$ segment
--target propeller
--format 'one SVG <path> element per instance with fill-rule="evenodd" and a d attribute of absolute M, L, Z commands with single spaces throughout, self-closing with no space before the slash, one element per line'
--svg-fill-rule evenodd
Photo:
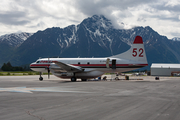
<path fill-rule="evenodd" d="M 48 69 L 48 80 L 50 78 L 50 74 L 49 65 L 47 71 Z"/>
<path fill-rule="evenodd" d="M 48 73 L 48 80 L 50 77 L 50 72 L 49 65 L 50 67 L 49 57 L 48 59 L 48 65 L 47 69 Z"/>

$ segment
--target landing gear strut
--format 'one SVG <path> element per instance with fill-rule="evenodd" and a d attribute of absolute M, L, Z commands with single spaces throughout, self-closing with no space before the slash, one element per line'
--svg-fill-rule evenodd
<path fill-rule="evenodd" d="M 40 71 L 40 76 L 39 80 L 42 81 L 43 81 L 43 77 L 41 75 L 42 73 Z"/>

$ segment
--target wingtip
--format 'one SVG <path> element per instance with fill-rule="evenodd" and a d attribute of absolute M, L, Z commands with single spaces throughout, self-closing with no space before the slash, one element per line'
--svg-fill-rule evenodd
<path fill-rule="evenodd" d="M 136 36 L 135 40 L 134 40 L 133 44 L 143 44 L 143 41 L 141 36 Z"/>

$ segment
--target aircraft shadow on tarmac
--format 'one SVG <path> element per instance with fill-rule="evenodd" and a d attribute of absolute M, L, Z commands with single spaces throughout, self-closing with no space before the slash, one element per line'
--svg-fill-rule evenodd
<path fill-rule="evenodd" d="M 78 81 L 74 82 L 66 80 L 58 80 L 60 81 L 56 80 L 44 80 L 47 81 L 51 82 L 64 83 L 77 83 L 84 82 L 82 83 L 91 82 L 104 82 L 106 80 L 92 80 L 82 81 Z"/>

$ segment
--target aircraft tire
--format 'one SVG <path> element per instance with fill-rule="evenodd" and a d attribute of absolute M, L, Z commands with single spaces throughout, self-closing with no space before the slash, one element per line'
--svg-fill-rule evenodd
<path fill-rule="evenodd" d="M 71 82 L 76 82 L 76 77 L 72 77 L 71 80 Z"/>
<path fill-rule="evenodd" d="M 81 79 L 81 81 L 87 81 L 87 79 Z"/>
<path fill-rule="evenodd" d="M 40 77 L 39 80 L 42 81 L 43 81 L 43 77 Z"/>

